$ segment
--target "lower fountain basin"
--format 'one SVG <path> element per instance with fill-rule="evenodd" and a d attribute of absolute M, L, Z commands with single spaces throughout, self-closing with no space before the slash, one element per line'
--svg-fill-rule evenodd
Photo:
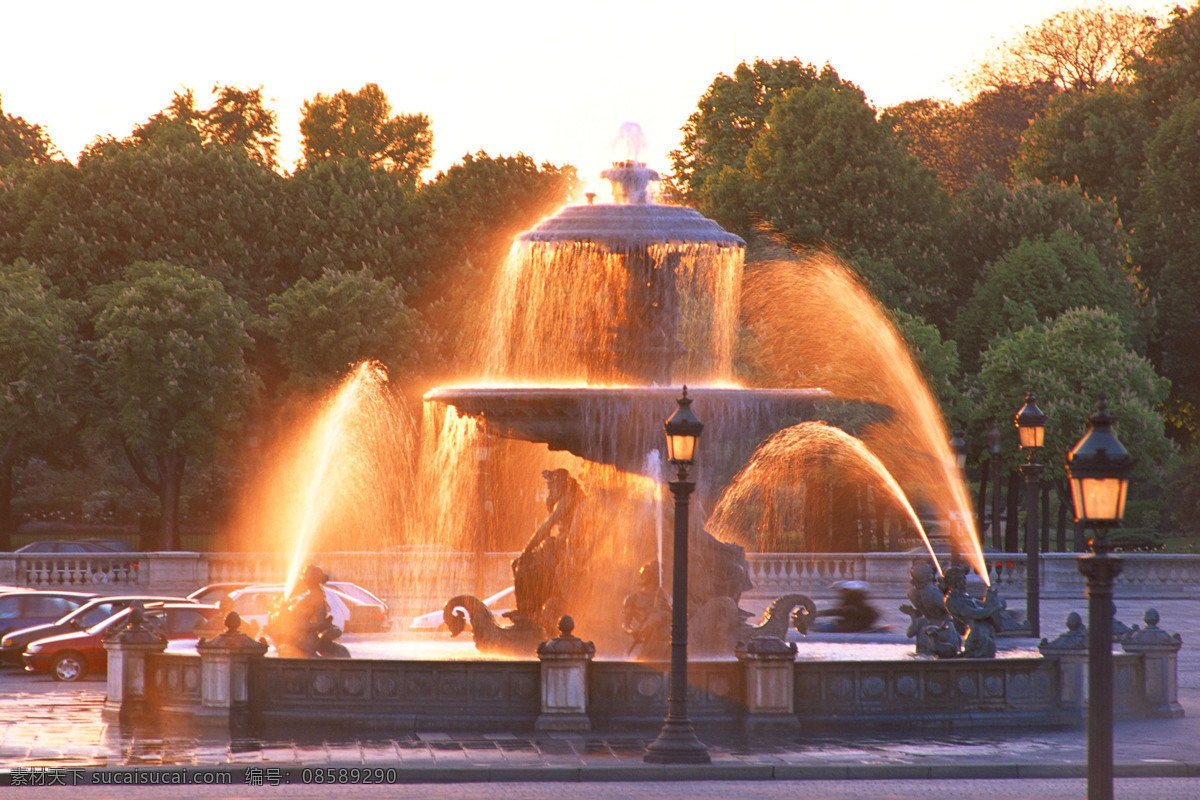
<path fill-rule="evenodd" d="M 546 444 L 551 450 L 566 451 L 589 461 L 613 465 L 625 471 L 640 471 L 648 451 L 662 446 L 662 422 L 674 411 L 680 388 L 672 386 L 607 387 L 486 386 L 463 386 L 432 389 L 423 398 L 454 407 L 458 413 L 485 421 L 489 432 L 507 438 Z M 886 418 L 889 410 L 875 404 L 840 400 L 824 389 L 749 389 L 720 386 L 687 386 L 693 409 L 705 424 L 705 449 L 711 452 L 725 451 L 723 437 L 736 437 L 743 443 L 755 444 L 784 427 L 819 418 L 849 430 Z"/>

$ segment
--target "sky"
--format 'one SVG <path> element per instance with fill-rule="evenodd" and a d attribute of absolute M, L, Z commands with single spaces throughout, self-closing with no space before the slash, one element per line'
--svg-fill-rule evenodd
<path fill-rule="evenodd" d="M 614 142 L 623 123 L 638 122 L 646 138 L 643 160 L 661 171 L 669 171 L 668 153 L 679 145 L 682 126 L 713 78 L 753 59 L 795 58 L 818 66 L 827 63 L 861 87 L 876 108 L 925 97 L 956 99 L 956 81 L 995 46 L 1057 12 L 1084 4 L 1089 0 L 762 0 L 730 1 L 610 0 L 604 4 L 533 0 L 336 1 L 212 0 L 202 3 L 74 0 L 0 1 L 0 94 L 4 111 L 41 125 L 71 160 L 97 135 L 123 136 L 169 103 L 174 92 L 193 88 L 201 108 L 210 103 L 213 84 L 263 88 L 268 105 L 278 113 L 281 159 L 289 168 L 300 155 L 299 124 L 301 105 L 315 95 L 379 83 L 397 113 L 425 113 L 432 119 L 435 153 L 430 176 L 480 149 L 494 156 L 523 152 L 539 162 L 574 163 L 589 183 L 609 161 L 627 156 Z M 1137 8 L 1161 11 L 1162 3 L 1143 2 Z"/>

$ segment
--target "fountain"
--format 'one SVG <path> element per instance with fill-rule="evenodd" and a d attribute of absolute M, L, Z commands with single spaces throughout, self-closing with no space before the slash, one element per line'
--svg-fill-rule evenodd
<path fill-rule="evenodd" d="M 707 430 L 693 474 L 697 484 L 695 523 L 689 533 L 689 599 L 696 720 L 727 722 L 761 713 L 823 723 L 870 721 L 1047 724 L 1077 721 L 1083 710 L 1059 697 L 1055 661 L 1038 657 L 795 662 L 796 649 L 783 641 L 790 627 L 803 633 L 819 613 L 809 597 L 785 592 L 753 626 L 738 601 L 749 587 L 744 545 L 791 546 L 788 530 L 827 523 L 832 542 L 839 505 L 820 498 L 836 472 L 867 488 L 860 502 L 900 513 L 922 537 L 922 521 L 907 498 L 918 496 L 937 518 L 963 520 L 952 532 L 956 554 L 988 582 L 965 491 L 948 449 L 946 427 L 905 346 L 869 293 L 830 257 L 744 265 L 744 242 L 690 209 L 649 202 L 653 170 L 627 159 L 605 171 L 619 202 L 569 206 L 518 237 L 497 282 L 487 335 L 478 337 L 479 381 L 427 391 L 418 457 L 410 464 L 407 424 L 377 426 L 355 410 L 380 396 L 380 376 L 369 368 L 350 378 L 320 419 L 305 474 L 338 475 L 338 462 L 370 463 L 387 481 L 369 483 L 390 509 L 379 514 L 365 491 L 348 527 L 330 523 L 345 512 L 324 502 L 357 483 L 304 483 L 300 522 L 279 527 L 307 531 L 291 556 L 289 576 L 322 557 L 321 536 L 345 546 L 356 528 L 392 521 L 395 558 L 371 558 L 373 567 L 432 550 L 444 574 L 420 576 L 431 586 L 450 586 L 442 617 L 452 635 L 471 629 L 476 649 L 451 660 L 414 657 L 406 640 L 389 639 L 384 657 L 349 642 L 350 659 L 229 656 L 252 660 L 235 672 L 248 682 L 243 706 L 272 719 L 356 719 L 401 726 L 511 727 L 659 722 L 667 701 L 663 659 L 669 610 L 661 566 L 673 557 L 663 531 L 661 425 L 684 381 Z M 958 655 L 961 643 L 950 615 L 973 624 L 994 618 L 1001 605 L 990 588 L 981 603 L 963 594 L 962 567 L 946 569 L 952 601 L 938 606 L 932 572 L 943 571 L 926 538 L 932 560 L 928 574 L 915 567 L 911 611 L 920 649 L 930 655 Z M 186 709 L 197 701 L 174 688 L 189 686 L 190 661 L 166 658 L 146 662 L 163 706 Z M 733 369 L 740 329 L 754 340 L 758 361 L 789 386 L 739 386 Z M 520 551 L 508 576 L 484 575 L 479 568 L 487 551 Z M 510 579 L 516 607 L 497 618 L 480 598 Z M 373 425 L 385 431 L 337 457 L 336 442 Z M 379 444 L 408 448 L 379 471 Z M 552 720 L 556 692 L 569 685 L 565 716 Z M 989 655 L 987 636 L 978 636 L 970 655 Z"/>

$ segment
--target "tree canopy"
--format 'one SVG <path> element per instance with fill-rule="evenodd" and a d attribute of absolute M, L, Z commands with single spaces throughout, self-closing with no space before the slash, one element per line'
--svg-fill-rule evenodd
<path fill-rule="evenodd" d="M 95 331 L 94 348 L 96 392 L 108 412 L 98 416 L 96 425 L 120 442 L 138 478 L 159 497 L 161 508 L 161 549 L 177 548 L 180 489 L 187 461 L 213 452 L 224 433 L 235 425 L 257 382 L 244 357 L 251 340 L 246 328 L 247 310 L 228 295 L 218 282 L 190 268 L 165 262 L 137 262 L 128 268 L 119 280 L 93 288 L 91 298 Z"/>
<path fill-rule="evenodd" d="M 377 84 L 368 83 L 354 94 L 344 90 L 332 95 L 319 94 L 304 103 L 300 125 L 305 163 L 310 165 L 323 160 L 343 158 L 358 158 L 387 171 L 402 183 L 416 184 L 433 155 L 433 138 L 430 120 L 425 114 L 393 114 L 387 96 Z"/>

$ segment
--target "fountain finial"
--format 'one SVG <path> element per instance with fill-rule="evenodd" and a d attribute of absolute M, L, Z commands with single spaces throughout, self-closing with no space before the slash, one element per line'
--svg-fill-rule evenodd
<path fill-rule="evenodd" d="M 612 168 L 602 171 L 601 176 L 611 182 L 614 199 L 617 203 L 644 205 L 648 203 L 648 193 L 647 188 L 650 181 L 660 180 L 660 175 L 655 171 L 647 167 L 645 163 L 632 160 L 613 162 Z"/>

